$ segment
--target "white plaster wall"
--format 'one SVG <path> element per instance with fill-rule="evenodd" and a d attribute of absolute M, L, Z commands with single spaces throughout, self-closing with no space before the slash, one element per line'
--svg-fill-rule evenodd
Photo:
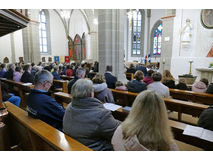
<path fill-rule="evenodd" d="M 213 44 L 213 30 L 211 29 L 207 29 L 203 27 L 200 20 L 200 16 L 201 10 L 199 9 L 186 9 L 182 10 L 176 10 L 176 16 L 174 19 L 174 29 L 173 33 L 174 37 L 173 42 L 173 51 L 172 56 L 171 71 L 175 78 L 178 78 L 178 75 L 187 74 L 189 73 L 189 59 L 193 60 L 192 67 L 192 74 L 198 76 L 197 80 L 201 79 L 200 78 L 200 72 L 196 71 L 197 66 L 198 67 L 208 67 L 210 62 L 213 62 L 213 58 L 207 58 L 206 56 L 208 53 L 210 49 Z M 192 28 L 193 26 L 192 35 L 192 40 L 190 46 L 187 48 L 183 48 L 180 41 L 180 31 L 183 27 L 187 18 L 191 19 Z"/>
<path fill-rule="evenodd" d="M 19 57 L 23 57 L 24 56 L 23 45 L 23 41 L 22 30 L 17 30 L 19 31 L 14 32 L 14 38 L 15 52 L 15 61 L 18 62 L 19 62 Z"/>
<path fill-rule="evenodd" d="M 50 32 L 51 50 L 51 54 L 44 57 L 50 57 L 50 56 L 54 58 L 54 56 L 68 56 L 68 41 L 66 37 L 65 30 L 62 22 L 60 18 L 56 13 L 54 10 L 51 9 L 47 11 L 49 11 L 50 25 Z M 43 55 L 40 56 L 43 57 Z"/>
<path fill-rule="evenodd" d="M 0 37 L 0 62 L 3 62 L 4 57 L 8 57 L 10 63 L 11 61 L 11 44 L 10 35 L 8 35 L 10 34 L 6 35 L 2 37 Z"/>

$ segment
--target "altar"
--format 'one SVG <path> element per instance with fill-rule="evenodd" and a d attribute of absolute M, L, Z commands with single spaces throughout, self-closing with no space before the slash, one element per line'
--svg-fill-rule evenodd
<path fill-rule="evenodd" d="M 211 83 L 213 79 L 213 68 L 197 68 L 195 69 L 201 73 L 201 76 L 199 77 L 204 78 L 208 79 L 209 83 Z"/>

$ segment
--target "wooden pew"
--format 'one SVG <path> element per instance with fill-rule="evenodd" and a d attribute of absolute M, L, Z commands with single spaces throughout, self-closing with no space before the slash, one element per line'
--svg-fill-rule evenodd
<path fill-rule="evenodd" d="M 12 88 L 12 91 L 13 93 L 17 91 L 18 88 L 18 95 L 20 96 L 21 100 L 21 104 L 20 104 L 23 109 L 26 109 L 26 93 L 29 93 L 31 88 L 35 87 L 33 86 L 35 85 L 24 85 L 26 84 L 22 82 L 18 82 L 11 80 L 9 80 L 4 78 L 0 78 L 0 80 L 6 84 L 11 88 Z"/>
<path fill-rule="evenodd" d="M 174 132 L 178 132 L 173 134 L 175 134 L 177 139 L 183 142 L 188 142 L 188 141 L 184 139 L 184 141 L 181 138 L 184 136 L 182 135 L 178 135 L 183 132 L 184 129 L 182 128 L 185 127 L 185 124 L 183 123 L 175 122 L 174 120 L 174 124 L 172 120 L 170 120 L 170 125 L 173 125 L 170 127 L 174 128 L 173 131 Z M 59 92 L 55 93 L 54 94 L 55 98 L 58 102 L 62 103 L 63 102 L 69 103 L 71 102 L 71 98 L 72 98 L 70 94 Z M 115 118 L 120 120 L 123 121 L 127 116 L 129 112 L 122 109 L 119 109 L 113 112 L 112 113 Z M 199 148 L 192 146 L 189 145 L 184 143 L 184 144 L 180 142 L 177 143 L 182 147 L 180 148 L 188 147 L 188 149 L 191 148 L 193 150 L 201 150 L 199 146 Z M 194 145 L 195 142 L 191 143 L 188 143 Z M 183 127 L 181 128 L 179 127 Z M 180 132 L 181 130 L 182 132 Z"/>
<path fill-rule="evenodd" d="M 66 105 L 64 104 L 69 104 L 72 100 L 72 96 L 70 94 L 62 92 L 55 92 L 53 95 L 53 96 L 57 102 L 61 104 L 66 108 Z"/>
<path fill-rule="evenodd" d="M 213 143 L 196 137 L 186 136 L 188 135 L 183 135 L 183 132 L 187 124 L 184 123 L 171 120 L 169 120 L 169 124 L 171 128 L 175 139 L 191 145 L 201 148 L 205 150 L 213 150 Z M 128 116 L 129 112 L 129 111 L 124 110 L 121 108 L 113 112 L 112 113 L 115 118 L 121 121 L 124 121 L 127 116 Z"/>
<path fill-rule="evenodd" d="M 188 114 L 197 117 L 199 117 L 203 110 L 207 109 L 210 106 L 201 104 L 190 102 L 174 99 L 167 98 L 163 98 L 167 108 L 169 110 L 178 112 L 178 121 L 182 121 L 181 116 L 182 118 L 182 113 Z M 126 91 L 121 91 L 113 89 L 111 89 L 112 92 L 116 103 L 123 106 L 132 106 L 132 104 L 134 101 L 134 100 L 138 94 L 139 93 L 135 93 Z"/>
<path fill-rule="evenodd" d="M 34 119 L 28 116 L 26 111 L 23 110 L 17 107 L 9 102 L 5 102 L 6 105 L 9 113 L 6 124 L 9 128 L 8 130 L 8 134 L 10 137 L 10 144 L 11 146 L 18 145 L 18 147 L 22 150 L 34 150 L 38 151 L 47 150 L 71 151 L 90 151 L 92 150 L 72 138 L 58 130 L 38 119 Z"/>
<path fill-rule="evenodd" d="M 132 73 L 124 73 L 126 74 L 126 78 L 131 81 L 132 80 L 134 79 L 134 74 Z"/>
<path fill-rule="evenodd" d="M 64 80 L 69 80 L 69 81 L 75 78 L 73 77 L 75 76 L 69 77 L 71 76 L 61 75 L 60 74 L 60 78 Z"/>
<path fill-rule="evenodd" d="M 62 89 L 63 90 L 59 89 L 54 89 L 57 91 L 61 91 L 67 93 L 68 93 L 68 87 L 67 89 L 68 83 L 68 82 L 64 80 L 53 80 L 53 86 L 60 86 Z"/>
<path fill-rule="evenodd" d="M 181 90 L 177 89 L 169 89 L 170 91 L 170 95 L 175 99 L 183 100 L 188 101 L 192 101 L 192 102 L 204 104 L 211 105 L 213 104 L 213 94 L 203 93 L 196 92 L 190 91 Z"/>

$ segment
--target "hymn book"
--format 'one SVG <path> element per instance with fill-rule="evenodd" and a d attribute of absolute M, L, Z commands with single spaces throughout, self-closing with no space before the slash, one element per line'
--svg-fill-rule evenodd
<path fill-rule="evenodd" d="M 213 131 L 208 130 L 200 127 L 190 126 L 192 125 L 187 125 L 184 130 L 183 134 L 186 135 L 197 137 L 201 139 L 207 140 L 208 141 L 213 142 Z"/>
<path fill-rule="evenodd" d="M 111 103 L 105 103 L 103 104 L 105 108 L 109 110 L 114 111 L 122 107 L 122 106 Z"/>

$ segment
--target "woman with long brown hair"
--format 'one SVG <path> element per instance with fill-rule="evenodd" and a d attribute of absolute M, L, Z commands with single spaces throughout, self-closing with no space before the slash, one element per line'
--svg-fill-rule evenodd
<path fill-rule="evenodd" d="M 147 150 L 160 151 L 179 150 L 173 138 L 170 127 L 168 123 L 168 118 L 165 104 L 162 98 L 158 94 L 153 91 L 146 90 L 148 91 L 141 92 L 136 98 L 134 102 L 131 110 L 128 116 L 124 122 L 117 128 L 114 134 L 112 139 L 112 143 L 114 150 L 120 150 L 124 151 L 131 150 L 141 150 L 145 151 Z"/>
<path fill-rule="evenodd" d="M 162 78 L 162 80 L 161 80 L 163 84 L 167 86 L 169 88 L 175 88 L 175 80 L 170 71 L 168 70 L 164 70 Z"/>

